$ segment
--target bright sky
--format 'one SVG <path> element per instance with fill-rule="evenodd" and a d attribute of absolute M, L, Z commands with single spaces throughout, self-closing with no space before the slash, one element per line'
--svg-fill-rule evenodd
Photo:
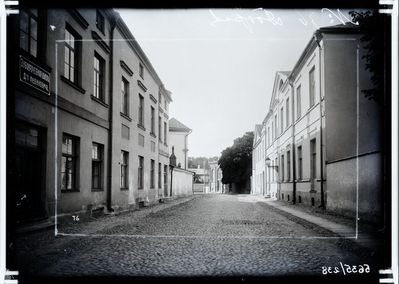
<path fill-rule="evenodd" d="M 189 137 L 189 156 L 196 157 L 203 156 L 207 157 L 220 156 L 221 151 L 232 145 L 234 139 L 241 136 L 247 131 L 253 131 L 256 123 L 261 123 L 267 113 L 276 71 L 292 69 L 317 27 L 341 24 L 339 20 L 340 14 L 337 10 L 283 10 L 217 9 L 177 10 L 137 10 L 119 9 L 118 11 L 141 46 L 168 90 L 172 92 L 172 102 L 169 109 L 169 116 L 175 118 L 193 130 Z M 341 10 L 344 22 L 346 16 L 350 18 L 346 12 Z"/>

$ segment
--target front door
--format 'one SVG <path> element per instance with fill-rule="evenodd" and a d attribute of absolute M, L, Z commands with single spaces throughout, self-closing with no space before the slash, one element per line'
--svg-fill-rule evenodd
<path fill-rule="evenodd" d="M 18 123 L 16 126 L 15 134 L 16 144 L 15 156 L 16 168 L 16 190 L 15 199 L 17 221 L 20 222 L 43 218 L 45 212 L 44 208 L 43 179 L 43 161 L 42 138 L 42 132 L 37 128 L 26 124 Z"/>
<path fill-rule="evenodd" d="M 168 193 L 168 166 L 166 165 L 164 165 L 164 195 L 166 198 L 169 194 Z"/>

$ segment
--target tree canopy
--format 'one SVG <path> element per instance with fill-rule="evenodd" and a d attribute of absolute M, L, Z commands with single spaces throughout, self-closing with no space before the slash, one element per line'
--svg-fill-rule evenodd
<path fill-rule="evenodd" d="M 241 183 L 245 181 L 250 178 L 252 170 L 252 154 L 254 134 L 253 132 L 246 132 L 243 136 L 234 140 L 233 146 L 229 147 L 222 151 L 222 153 L 218 163 L 219 164 L 223 174 L 222 182 L 223 184 L 236 183 Z"/>
<path fill-rule="evenodd" d="M 376 101 L 381 102 L 385 93 L 389 92 L 388 88 L 388 84 L 385 72 L 387 70 L 391 70 L 389 66 L 390 62 L 389 58 L 390 54 L 390 25 L 387 16 L 379 13 L 377 9 L 372 11 L 368 10 L 369 11 L 352 11 L 348 13 L 352 16 L 353 21 L 359 23 L 359 27 L 362 33 L 361 41 L 366 53 L 363 57 L 366 61 L 366 69 L 371 72 L 371 80 L 375 87 L 366 90 L 362 90 L 366 97 Z"/>

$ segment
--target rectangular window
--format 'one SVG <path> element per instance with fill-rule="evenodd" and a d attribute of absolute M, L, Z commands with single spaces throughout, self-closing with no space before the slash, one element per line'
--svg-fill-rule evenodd
<path fill-rule="evenodd" d="M 96 25 L 99 30 L 103 33 L 104 33 L 105 22 L 104 17 L 99 10 L 96 10 Z"/>
<path fill-rule="evenodd" d="M 78 64 L 79 51 L 76 33 L 75 33 L 67 28 L 65 30 L 65 35 L 64 58 L 64 77 L 70 81 L 76 84 L 77 84 Z"/>
<path fill-rule="evenodd" d="M 268 131 L 267 135 L 268 139 L 267 137 L 268 141 L 268 146 L 270 146 L 270 127 L 268 127 Z"/>
<path fill-rule="evenodd" d="M 297 88 L 296 94 L 297 102 L 297 119 L 301 118 L 301 86 L 300 84 Z"/>
<path fill-rule="evenodd" d="M 278 128 L 277 121 L 277 114 L 275 114 L 274 121 L 274 140 L 277 139 L 277 126 Z"/>
<path fill-rule="evenodd" d="M 150 188 L 154 188 L 155 186 L 155 161 L 151 159 L 151 163 L 150 176 Z"/>
<path fill-rule="evenodd" d="M 158 165 L 158 188 L 161 189 L 162 187 L 162 165 L 160 162 Z"/>
<path fill-rule="evenodd" d="M 159 116 L 158 123 L 158 129 L 159 141 L 162 142 L 162 120 L 161 116 Z"/>
<path fill-rule="evenodd" d="M 311 179 L 315 179 L 316 177 L 316 143 L 316 139 L 312 139 L 310 142 L 310 150 L 311 158 L 310 156 L 311 166 Z"/>
<path fill-rule="evenodd" d="M 127 116 L 129 116 L 129 83 L 126 79 L 122 77 L 121 86 L 121 113 Z"/>
<path fill-rule="evenodd" d="M 104 63 L 104 59 L 100 57 L 97 53 L 95 53 L 94 58 L 94 72 L 93 77 L 94 75 L 93 88 L 93 96 L 97 98 L 102 101 L 104 101 L 104 68 L 105 64 Z"/>
<path fill-rule="evenodd" d="M 290 107 L 289 109 L 289 98 L 287 98 L 286 101 L 286 128 L 288 128 L 289 124 L 289 113 L 290 115 L 289 111 Z"/>
<path fill-rule="evenodd" d="M 120 170 L 120 188 L 123 189 L 128 189 L 128 152 L 125 151 L 121 151 Z"/>
<path fill-rule="evenodd" d="M 281 181 L 284 181 L 284 155 L 281 155 Z"/>
<path fill-rule="evenodd" d="M 144 157 L 140 156 L 139 157 L 138 174 L 138 189 L 143 189 L 144 170 Z"/>
<path fill-rule="evenodd" d="M 315 79 L 314 75 L 315 71 L 315 67 L 314 67 L 310 70 L 309 75 L 309 98 L 310 102 L 309 103 L 311 108 L 315 103 Z"/>
<path fill-rule="evenodd" d="M 290 151 L 287 151 L 287 181 L 290 181 L 291 179 L 291 163 L 290 159 L 291 161 Z"/>
<path fill-rule="evenodd" d="M 281 135 L 284 131 L 284 110 L 282 106 L 280 112 L 280 123 Z"/>
<path fill-rule="evenodd" d="M 275 175 L 276 173 L 275 181 L 278 181 L 278 160 L 276 156 L 274 164 L 275 166 Z"/>
<path fill-rule="evenodd" d="M 144 127 L 144 98 L 143 96 L 139 94 L 139 107 L 138 111 L 139 121 L 139 125 Z"/>
<path fill-rule="evenodd" d="M 103 145 L 97 143 L 93 143 L 92 146 L 92 189 L 102 189 L 103 187 Z"/>
<path fill-rule="evenodd" d="M 167 124 L 168 123 L 164 122 L 164 143 L 167 144 L 167 130 L 168 132 Z"/>
<path fill-rule="evenodd" d="M 130 128 L 127 126 L 123 124 L 121 126 L 121 132 L 122 138 L 129 140 L 130 138 Z"/>
<path fill-rule="evenodd" d="M 144 79 L 144 68 L 142 64 L 140 62 L 139 67 L 139 74 L 142 79 Z"/>
<path fill-rule="evenodd" d="M 144 147 L 144 136 L 142 134 L 138 134 L 138 144 L 143 147 Z"/>
<path fill-rule="evenodd" d="M 297 149 L 298 165 L 298 172 L 297 174 L 298 180 L 302 180 L 303 176 L 302 175 L 303 171 L 302 158 L 302 146 L 299 146 Z"/>
<path fill-rule="evenodd" d="M 37 57 L 38 22 L 38 13 L 37 9 L 22 10 L 22 8 L 19 13 L 20 21 L 19 30 L 19 34 L 20 48 L 31 54 L 32 56 Z"/>
<path fill-rule="evenodd" d="M 151 106 L 151 133 L 155 135 L 155 111 L 154 107 Z"/>
<path fill-rule="evenodd" d="M 76 190 L 77 184 L 77 167 L 78 151 L 77 147 L 78 139 L 72 136 L 63 133 L 62 142 L 62 153 L 61 176 L 61 190 Z"/>

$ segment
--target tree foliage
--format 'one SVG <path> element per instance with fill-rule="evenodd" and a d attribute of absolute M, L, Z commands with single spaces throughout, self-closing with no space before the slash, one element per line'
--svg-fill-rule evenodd
<path fill-rule="evenodd" d="M 222 182 L 223 184 L 234 183 L 241 183 L 246 181 L 251 176 L 252 168 L 252 153 L 254 134 L 253 132 L 246 132 L 244 136 L 241 137 L 234 140 L 233 146 L 229 147 L 222 151 L 222 155 L 218 161 L 223 174 Z"/>
<path fill-rule="evenodd" d="M 205 169 L 209 168 L 209 159 L 206 157 L 188 157 L 188 168 L 198 168 L 198 166 L 201 168 L 205 168 Z"/>
<path fill-rule="evenodd" d="M 366 52 L 362 58 L 366 60 L 366 69 L 371 72 L 371 79 L 374 87 L 366 90 L 362 90 L 362 91 L 368 99 L 380 102 L 382 101 L 386 86 L 385 70 L 391 69 L 386 65 L 390 63 L 387 57 L 390 53 L 389 49 L 390 47 L 390 24 L 387 23 L 387 16 L 379 13 L 377 9 L 372 11 L 368 10 L 369 11 L 353 11 L 349 12 L 354 22 L 358 22 L 362 35 L 361 39 L 362 45 Z"/>

